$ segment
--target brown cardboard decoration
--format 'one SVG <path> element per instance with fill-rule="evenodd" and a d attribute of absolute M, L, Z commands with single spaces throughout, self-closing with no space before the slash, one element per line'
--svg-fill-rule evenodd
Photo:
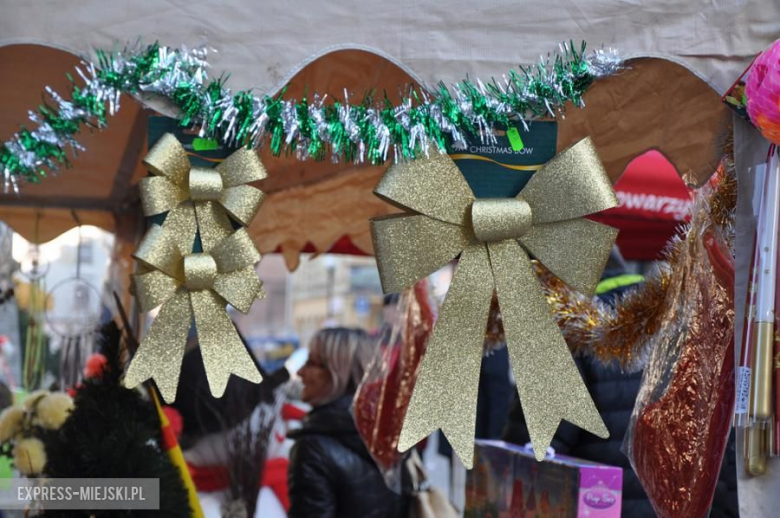
<path fill-rule="evenodd" d="M 592 86 L 584 97 L 586 107 L 582 109 L 568 107 L 564 118 L 559 121 L 559 151 L 587 136 L 592 138 L 609 175 L 614 184 L 632 159 L 650 149 L 656 149 L 666 156 L 686 182 L 697 187 L 703 185 L 716 169 L 722 154 L 722 145 L 731 125 L 731 112 L 721 101 L 720 96 L 708 84 L 682 65 L 660 58 L 641 58 L 628 61 L 626 70 L 614 76 L 603 79 Z"/>
<path fill-rule="evenodd" d="M 281 251 L 288 269 L 293 270 L 298 267 L 300 251 L 309 243 L 320 252 L 327 252 L 342 236 L 348 236 L 354 245 L 367 253 L 372 254 L 373 250 L 368 220 L 372 217 L 396 212 L 400 210 L 375 197 L 372 192 L 384 172 L 378 168 L 354 168 L 341 174 L 323 179 L 316 183 L 270 193 L 249 229 L 249 233 L 261 253 Z"/>
<path fill-rule="evenodd" d="M 360 103 L 367 94 L 373 92 L 375 102 L 383 102 L 385 94 L 393 103 L 400 103 L 403 93 L 417 84 L 404 70 L 386 59 L 370 52 L 350 49 L 334 51 L 308 64 L 290 81 L 285 92 L 285 98 L 292 99 L 311 98 L 315 91 L 321 96 L 327 95 L 327 102 L 344 101 L 345 89 L 349 96 L 349 101 L 354 104 Z M 257 184 L 264 192 L 269 193 L 316 183 L 324 179 L 354 170 L 356 166 L 351 163 L 332 163 L 329 156 L 322 162 L 302 161 L 291 155 L 274 157 L 269 146 L 265 145 L 260 152 L 261 159 L 268 172 L 268 178 Z M 384 171 L 387 166 L 357 166 L 360 170 L 369 170 L 373 172 Z"/>

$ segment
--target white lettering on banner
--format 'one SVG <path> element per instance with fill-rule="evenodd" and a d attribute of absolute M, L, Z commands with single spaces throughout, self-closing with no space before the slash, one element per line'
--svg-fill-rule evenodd
<path fill-rule="evenodd" d="M 616 193 L 619 203 L 618 207 L 624 207 L 631 210 L 642 210 L 665 214 L 671 214 L 677 221 L 683 221 L 689 215 L 693 205 L 693 200 L 666 196 L 658 196 L 654 194 L 636 193 L 630 193 L 622 191 L 617 191 Z"/>
<path fill-rule="evenodd" d="M 515 151 L 511 147 L 491 146 L 484 145 L 482 146 L 472 146 L 468 149 L 470 153 L 479 154 L 515 154 L 528 155 L 533 154 L 534 147 L 524 147 L 523 149 Z"/>
<path fill-rule="evenodd" d="M 747 414 L 749 406 L 750 387 L 751 379 L 751 368 L 742 366 L 737 368 L 736 396 L 735 409 L 735 414 Z"/>

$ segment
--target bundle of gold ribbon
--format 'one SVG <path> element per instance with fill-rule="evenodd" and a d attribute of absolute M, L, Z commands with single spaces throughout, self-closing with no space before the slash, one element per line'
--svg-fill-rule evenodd
<path fill-rule="evenodd" d="M 517 197 L 506 199 L 476 199 L 454 162 L 447 155 L 431 152 L 430 157 L 390 167 L 374 193 L 409 212 L 371 221 L 380 278 L 385 292 L 399 292 L 460 255 L 458 267 L 425 353 L 399 441 L 399 450 L 406 450 L 434 431 L 441 428 L 466 467 L 472 467 L 477 395 L 482 351 L 491 299 L 496 291 L 514 374 L 537 459 L 542 459 L 562 418 L 605 438 L 609 434 L 581 378 L 545 298 L 529 258 L 529 253 L 573 288 L 588 294 L 593 294 L 618 231 L 582 217 L 617 205 L 616 196 L 590 139 L 585 139 L 563 152 L 537 172 Z"/>
<path fill-rule="evenodd" d="M 246 183 L 266 178 L 266 172 L 255 151 L 240 148 L 214 169 L 192 168 L 182 143 L 167 133 L 150 151 L 144 162 L 154 175 L 141 181 L 142 204 L 146 216 L 168 213 L 162 225 L 152 225 L 134 255 L 140 264 L 134 279 L 135 294 L 141 310 L 145 312 L 161 306 L 158 314 L 132 361 L 125 378 L 126 385 L 132 387 L 153 378 L 166 402 L 172 402 L 175 398 L 187 337 L 194 319 L 210 389 L 215 398 L 223 395 L 231 373 L 259 384 L 261 377 L 226 311 L 227 303 L 244 313 L 248 312 L 254 300 L 263 297 L 262 284 L 253 268 L 261 257 L 244 228 L 255 218 L 265 194 Z M 198 238 L 203 252 L 192 253 Z M 233 220 L 239 225 L 234 230 Z"/>

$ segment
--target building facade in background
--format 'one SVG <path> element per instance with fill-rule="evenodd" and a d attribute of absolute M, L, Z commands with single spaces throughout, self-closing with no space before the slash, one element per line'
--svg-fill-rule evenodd
<path fill-rule="evenodd" d="M 276 253 L 264 256 L 257 269 L 267 296 L 253 305 L 248 315 L 243 315 L 236 312 L 233 317 L 239 329 L 260 361 L 268 368 L 278 367 L 291 352 L 300 347 L 307 347 L 312 336 L 320 329 L 327 326 L 342 326 L 359 327 L 371 332 L 381 325 L 383 296 L 374 258 L 342 255 L 303 256 L 298 270 L 288 273 L 282 257 Z"/>

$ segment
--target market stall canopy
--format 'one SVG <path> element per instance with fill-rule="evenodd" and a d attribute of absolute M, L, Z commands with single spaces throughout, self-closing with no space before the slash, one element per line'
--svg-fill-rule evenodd
<path fill-rule="evenodd" d="M 628 2 L 624 0 L 547 0 L 540 4 L 486 0 L 476 3 L 464 0 L 387 2 L 374 0 L 342 2 L 298 1 L 293 5 L 281 2 L 260 4 L 241 0 L 222 0 L 218 2 L 184 2 L 169 0 L 139 0 L 132 2 L 107 2 L 99 0 L 76 0 L 66 3 L 53 0 L 41 0 L 7 5 L 0 20 L 0 46 L 22 42 L 52 45 L 87 57 L 96 49 L 110 49 L 139 40 L 170 45 L 207 45 L 219 51 L 212 60 L 217 71 L 230 71 L 230 82 L 234 89 L 254 88 L 261 93 L 274 93 L 310 61 L 337 48 L 367 48 L 396 62 L 411 75 L 430 85 L 459 81 L 465 77 L 495 78 L 518 65 L 531 63 L 563 41 L 584 40 L 592 46 L 614 46 L 627 56 L 667 56 L 686 65 L 723 93 L 756 55 L 780 34 L 780 3 L 766 0 L 743 0 L 730 2 L 653 0 Z"/>
<path fill-rule="evenodd" d="M 687 68 L 666 59 L 645 58 L 628 61 L 626 71 L 599 81 L 585 94 L 586 109 L 567 108 L 565 118 L 559 119 L 558 146 L 559 151 L 588 135 L 592 138 L 612 180 L 616 180 L 635 157 L 656 147 L 692 185 L 701 185 L 715 169 L 720 158 L 720 137 L 726 133 L 731 114 L 715 91 Z M 149 111 L 130 98 L 123 98 L 119 113 L 109 120 L 109 128 L 79 136 L 87 151 L 71 159 L 73 165 L 38 185 L 23 185 L 21 195 L 0 194 L 0 218 L 29 240 L 44 242 L 79 223 L 96 225 L 118 234 L 118 242 L 126 244 L 126 258 L 139 236 L 140 225 L 137 181 L 146 173 L 140 162 L 146 151 L 146 128 Z M 385 167 L 297 160 L 293 157 L 273 157 L 266 146 L 260 154 L 270 176 L 257 185 L 270 195 L 249 231 L 261 252 L 282 251 L 289 267 L 294 268 L 302 251 L 316 252 L 335 251 L 373 253 L 367 219 L 396 210 L 371 194 Z M 289 83 L 286 96 L 299 98 L 314 89 L 333 98 L 343 98 L 345 89 L 352 95 L 385 90 L 393 101 L 415 80 L 394 62 L 364 50 L 341 50 L 330 53 L 306 65 Z M 26 111 L 39 105 L 45 85 L 67 92 L 67 75 L 78 62 L 74 56 L 60 50 L 34 45 L 0 46 L 0 75 L 13 79 L 0 84 L 0 106 L 5 115 L 0 123 L 0 134 L 10 137 L 26 117 Z"/>

